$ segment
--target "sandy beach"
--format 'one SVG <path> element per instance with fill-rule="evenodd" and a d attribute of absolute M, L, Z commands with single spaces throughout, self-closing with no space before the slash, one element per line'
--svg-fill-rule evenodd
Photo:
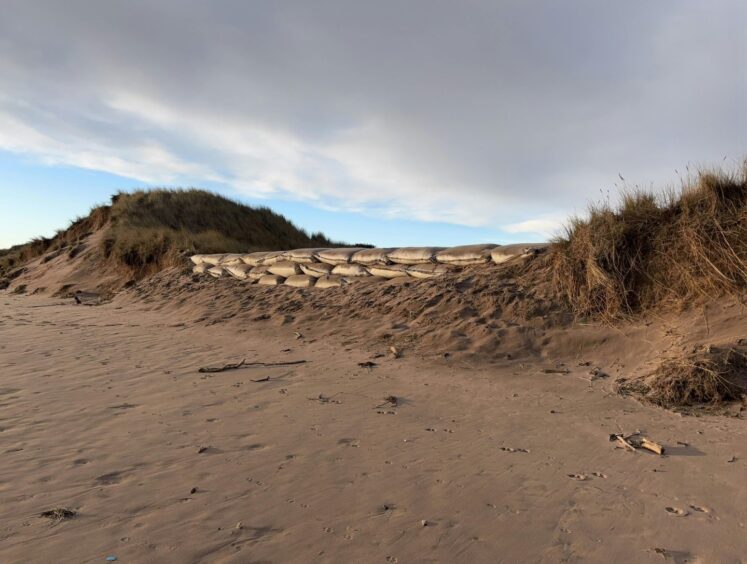
<path fill-rule="evenodd" d="M 612 394 L 610 378 L 592 379 L 583 352 L 561 360 L 568 372 L 547 373 L 548 358 L 485 362 L 476 357 L 407 351 L 398 359 L 377 341 L 321 335 L 294 323 L 248 321 L 240 315 L 224 322 L 206 321 L 200 311 L 123 300 L 95 307 L 76 306 L 72 300 L 5 294 L 0 300 L 0 403 L 0 562 L 101 562 L 113 555 L 121 562 L 576 562 L 603 561 L 740 562 L 747 553 L 745 472 L 747 461 L 747 431 L 742 418 L 723 416 L 686 417 Z M 665 457 L 646 451 L 630 452 L 609 440 L 609 434 L 640 430 L 666 447 Z M 292 365 L 250 367 L 202 374 L 199 369 L 243 361 L 249 363 L 306 362 Z M 41 512 L 64 507 L 78 514 L 67 521 L 40 517 Z M 622 367 L 637 351 L 619 349 L 618 362 Z M 371 331 L 381 328 L 375 319 L 367 320 Z"/>

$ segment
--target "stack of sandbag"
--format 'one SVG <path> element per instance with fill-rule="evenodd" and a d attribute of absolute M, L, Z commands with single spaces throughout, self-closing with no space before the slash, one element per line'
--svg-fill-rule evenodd
<path fill-rule="evenodd" d="M 487 244 L 467 245 L 448 248 L 438 247 L 366 248 L 309 248 L 284 251 L 266 251 L 243 254 L 217 254 L 195 255 L 191 257 L 194 274 L 206 274 L 217 278 L 227 274 L 235 278 L 265 285 L 284 285 L 303 288 L 319 288 L 338 287 L 355 281 L 372 283 L 399 278 L 433 278 L 465 266 L 484 265 L 491 262 L 498 264 L 539 254 L 547 249 L 547 244 L 528 243 L 504 245 Z"/>

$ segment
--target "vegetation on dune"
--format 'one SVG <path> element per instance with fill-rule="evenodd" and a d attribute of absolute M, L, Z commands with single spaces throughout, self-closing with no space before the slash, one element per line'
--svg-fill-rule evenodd
<path fill-rule="evenodd" d="M 326 238 L 322 233 L 308 234 L 282 216 L 265 207 L 256 208 L 244 205 L 202 190 L 152 190 L 118 194 L 112 198 L 111 212 L 111 224 L 104 241 L 104 254 L 133 269 L 155 270 L 178 263 L 183 253 L 205 253 L 242 252 L 309 247 L 329 247 L 342 245 Z"/>
<path fill-rule="evenodd" d="M 645 311 L 655 307 L 674 307 L 724 295 L 742 295 L 747 286 L 747 163 L 736 173 L 717 171 L 702 172 L 677 191 L 670 191 L 660 196 L 640 190 L 626 192 L 619 207 L 604 204 L 591 207 L 588 217 L 572 219 L 564 235 L 556 240 L 551 255 L 554 287 L 577 314 L 600 317 L 610 320 Z"/>
<path fill-rule="evenodd" d="M 84 240 L 97 230 L 105 229 L 100 251 L 103 257 L 114 264 L 129 269 L 136 277 L 179 263 L 185 253 L 245 252 L 306 247 L 330 247 L 342 245 L 329 240 L 321 233 L 309 234 L 278 214 L 265 207 L 254 208 L 203 190 L 158 190 L 121 192 L 112 197 L 111 204 L 94 208 L 88 216 L 74 220 L 67 229 L 61 230 L 52 238 L 37 238 L 28 243 L 0 251 L 0 276 L 11 279 L 27 261 L 43 256 L 53 258 L 65 252 L 72 258 L 82 250 Z"/>

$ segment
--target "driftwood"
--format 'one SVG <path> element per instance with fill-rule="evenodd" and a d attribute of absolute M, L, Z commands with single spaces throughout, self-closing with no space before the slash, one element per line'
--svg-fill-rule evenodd
<path fill-rule="evenodd" d="M 287 366 L 303 364 L 307 362 L 306 360 L 302 360 L 279 362 L 270 363 L 264 362 L 249 362 L 248 364 L 244 358 L 240 363 L 226 364 L 220 367 L 202 367 L 197 371 L 200 373 L 216 373 L 239 369 L 248 368 L 272 367 L 279 366 Z"/>
<path fill-rule="evenodd" d="M 611 434 L 609 437 L 610 441 L 616 441 L 626 448 L 636 453 L 636 449 L 642 448 L 653 452 L 661 456 L 664 454 L 665 450 L 663 446 L 645 437 L 640 437 L 639 433 L 635 433 L 626 437 L 621 434 Z"/>

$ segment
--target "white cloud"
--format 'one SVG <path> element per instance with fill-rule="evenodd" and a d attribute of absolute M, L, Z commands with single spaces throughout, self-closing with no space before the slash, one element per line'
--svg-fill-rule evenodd
<path fill-rule="evenodd" d="M 550 234 L 560 219 L 613 185 L 619 171 L 634 182 L 663 182 L 687 162 L 710 162 L 727 155 L 737 160 L 747 149 L 747 88 L 743 65 L 743 25 L 747 9 L 741 0 L 723 0 L 705 4 L 694 0 L 634 1 L 619 5 L 586 1 L 517 3 L 477 1 L 468 5 L 436 1 L 356 3 L 328 0 L 313 4 L 289 1 L 241 3 L 176 0 L 118 2 L 26 0 L 0 6 L 0 148 L 39 156 L 43 161 L 103 170 L 157 184 L 223 183 L 249 196 L 300 199 L 325 209 L 356 210 L 381 216 L 503 228 L 511 234 Z"/>

